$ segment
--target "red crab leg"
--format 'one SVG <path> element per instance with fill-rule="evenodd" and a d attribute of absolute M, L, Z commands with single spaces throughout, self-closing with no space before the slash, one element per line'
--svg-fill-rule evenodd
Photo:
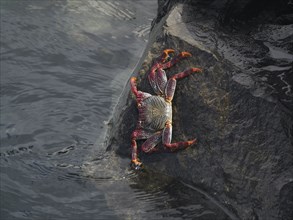
<path fill-rule="evenodd" d="M 177 74 L 176 74 L 169 79 L 166 86 L 165 91 L 165 97 L 166 101 L 170 102 L 174 99 L 173 98 L 175 92 L 176 86 L 176 80 L 179 79 L 189 76 L 191 73 L 196 72 L 201 72 L 202 70 L 198 68 L 193 68 L 186 70 Z"/>
<path fill-rule="evenodd" d="M 181 53 L 168 62 L 163 64 L 162 64 L 161 68 L 164 69 L 166 69 L 171 67 L 178 62 L 184 58 L 193 56 L 188 52 L 181 52 Z"/>
<path fill-rule="evenodd" d="M 151 94 L 143 92 L 137 90 L 136 81 L 136 77 L 131 77 L 130 81 L 131 87 L 132 94 L 133 93 L 136 97 L 136 99 L 139 106 L 140 104 L 142 101 L 142 100 L 146 99 L 146 98 L 151 96 Z"/>
<path fill-rule="evenodd" d="M 199 68 L 191 68 L 189 69 L 184 71 L 176 74 L 173 76 L 171 77 L 174 79 L 179 79 L 184 78 L 190 75 L 194 72 L 201 72 L 203 71 Z"/>
<path fill-rule="evenodd" d="M 166 148 L 172 150 L 170 151 L 181 149 L 187 148 L 188 147 L 195 143 L 196 143 L 196 139 L 191 140 L 187 141 L 172 143 L 171 144 L 172 134 L 172 126 L 170 122 L 166 124 L 166 126 L 163 131 L 162 138 L 163 143 Z"/>
<path fill-rule="evenodd" d="M 136 166 L 134 167 L 140 167 L 142 164 L 138 158 L 138 152 L 136 140 L 139 139 L 144 139 L 150 136 L 142 131 L 144 130 L 142 130 L 137 129 L 133 131 L 131 137 L 131 142 L 132 154 L 132 158 L 131 162 Z"/>
<path fill-rule="evenodd" d="M 138 95 L 138 93 L 136 85 L 136 77 L 131 77 L 130 80 L 130 84 L 132 93 L 137 97 Z"/>
<path fill-rule="evenodd" d="M 165 99 L 167 102 L 171 102 L 173 99 L 176 87 L 176 83 L 177 83 L 176 79 L 170 78 L 167 83 L 165 90 Z"/>
<path fill-rule="evenodd" d="M 134 164 L 135 168 L 137 168 L 141 166 L 142 164 L 139 159 L 138 156 L 138 152 L 136 140 L 142 139 L 146 139 L 152 136 L 153 134 L 144 130 L 140 129 L 136 129 L 132 132 L 131 139 L 132 157 L 131 163 L 132 162 Z"/>
<path fill-rule="evenodd" d="M 148 138 L 143 144 L 142 146 L 142 150 L 146 153 L 150 153 L 156 151 L 157 151 L 156 146 L 161 140 L 162 135 L 162 131 L 158 131 L 160 132 L 157 132 L 153 135 Z"/>
<path fill-rule="evenodd" d="M 132 158 L 131 162 L 136 166 L 134 167 L 140 167 L 142 164 L 138 158 L 137 144 L 135 139 L 133 138 L 131 141 L 132 154 Z"/>
<path fill-rule="evenodd" d="M 138 92 L 136 84 L 136 77 L 131 77 L 130 81 L 131 89 L 132 93 L 137 97 L 138 96 Z"/>

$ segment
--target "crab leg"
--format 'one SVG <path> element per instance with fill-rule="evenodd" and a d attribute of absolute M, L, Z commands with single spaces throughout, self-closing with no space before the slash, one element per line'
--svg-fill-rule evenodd
<path fill-rule="evenodd" d="M 161 68 L 164 69 L 170 68 L 171 67 L 184 58 L 193 56 L 188 52 L 182 52 L 179 54 L 171 60 L 170 61 L 163 64 L 162 64 Z"/>
<path fill-rule="evenodd" d="M 173 98 L 175 92 L 177 79 L 180 79 L 189 76 L 191 73 L 196 72 L 201 72 L 202 70 L 198 68 L 192 68 L 187 70 L 186 70 L 177 74 L 176 74 L 169 79 L 166 86 L 165 91 L 165 96 L 166 101 L 170 102 L 174 99 Z"/>
<path fill-rule="evenodd" d="M 156 145 L 161 141 L 162 133 L 162 131 L 158 131 L 160 132 L 157 132 L 153 135 L 148 138 L 143 144 L 142 146 L 142 150 L 146 153 L 150 153 L 155 151 L 158 149 L 155 149 Z"/>
<path fill-rule="evenodd" d="M 167 121 L 166 126 L 163 131 L 162 137 L 162 141 L 164 145 L 166 148 L 172 150 L 170 151 L 181 149 L 187 148 L 188 147 L 195 143 L 196 143 L 196 139 L 191 140 L 187 141 L 172 143 L 171 144 L 172 134 L 172 125 L 169 121 L 168 123 Z"/>
<path fill-rule="evenodd" d="M 201 72 L 203 71 L 199 68 L 191 68 L 189 69 L 184 71 L 176 74 L 173 76 L 172 75 L 172 79 L 176 79 L 174 80 L 184 78 L 190 75 L 194 72 Z"/>
<path fill-rule="evenodd" d="M 136 97 L 136 99 L 139 106 L 141 102 L 148 97 L 152 96 L 151 95 L 151 94 L 144 92 L 140 92 L 142 91 L 137 90 L 136 81 L 136 77 L 131 77 L 130 82 L 131 86 L 131 90 L 132 92 Z"/>
<path fill-rule="evenodd" d="M 162 134 L 162 131 L 157 132 L 154 134 L 144 130 L 140 129 L 135 129 L 132 133 L 131 138 L 132 158 L 131 162 L 132 162 L 136 169 L 138 169 L 142 164 L 139 159 L 138 156 L 138 152 L 136 140 L 143 139 L 148 139 L 143 143 L 142 147 L 142 150 L 147 153 L 150 153 L 156 151 L 155 146 L 160 142 Z"/>
<path fill-rule="evenodd" d="M 133 138 L 131 141 L 132 154 L 132 158 L 131 162 L 136 166 L 134 167 L 138 167 L 142 165 L 142 164 L 138 158 L 138 154 L 137 147 L 136 139 Z"/>
<path fill-rule="evenodd" d="M 153 135 L 143 130 L 139 129 L 135 129 L 132 133 L 131 138 L 132 157 L 131 163 L 132 162 L 135 166 L 136 167 L 140 167 L 142 164 L 138 158 L 138 152 L 136 140 L 142 139 L 146 139 Z"/>
<path fill-rule="evenodd" d="M 138 92 L 136 84 L 136 77 L 131 77 L 130 81 L 131 89 L 132 93 L 137 97 L 138 96 Z"/>
<path fill-rule="evenodd" d="M 167 83 L 165 90 L 165 99 L 167 102 L 171 102 L 173 99 L 176 87 L 177 82 L 176 79 L 170 78 Z"/>

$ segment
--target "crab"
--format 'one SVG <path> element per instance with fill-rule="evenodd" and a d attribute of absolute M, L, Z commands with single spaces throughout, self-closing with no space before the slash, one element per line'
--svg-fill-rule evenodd
<path fill-rule="evenodd" d="M 136 82 L 137 81 L 137 77 L 131 77 L 130 82 L 132 93 L 135 95 L 139 114 L 136 127 L 131 136 L 131 140 L 132 156 L 131 163 L 134 169 L 140 169 L 143 163 L 139 160 L 138 155 L 137 140 L 147 139 L 141 146 L 142 151 L 146 153 L 151 153 L 158 150 L 157 146 L 161 141 L 166 149 L 173 151 L 186 148 L 196 143 L 196 139 L 181 142 L 171 143 L 172 137 L 172 102 L 176 86 L 177 80 L 184 78 L 195 72 L 196 74 L 203 71 L 199 68 L 191 68 L 176 74 L 168 79 L 164 70 L 169 68 L 184 58 L 192 56 L 189 52 L 182 52 L 173 57 L 172 55 L 175 51 L 172 49 L 166 49 L 159 58 L 155 61 L 150 70 L 148 77 L 149 83 L 156 95 L 152 95 L 138 90 Z"/>

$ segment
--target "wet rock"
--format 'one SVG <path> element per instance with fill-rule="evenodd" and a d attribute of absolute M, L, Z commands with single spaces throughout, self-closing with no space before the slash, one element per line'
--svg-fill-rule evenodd
<path fill-rule="evenodd" d="M 293 174 L 292 117 L 292 74 L 292 25 L 287 7 L 292 7 L 287 0 L 278 5 L 270 2 L 262 8 L 258 6 L 255 9 L 253 1 L 230 1 L 225 3 L 216 1 L 159 1 L 159 12 L 151 33 L 149 44 L 134 74 L 138 79 L 138 89 L 153 94 L 146 77 L 153 60 L 166 48 L 174 48 L 177 52 L 190 51 L 194 57 L 182 61 L 166 72 L 168 77 L 189 67 L 200 67 L 205 71 L 201 74 L 195 74 L 178 82 L 173 102 L 173 141 L 177 141 L 198 138 L 198 145 L 176 153 L 166 153 L 147 155 L 140 155 L 146 169 L 166 174 L 198 187 L 211 195 L 240 219 L 292 219 L 293 210 L 292 191 Z M 109 151 L 114 151 L 121 157 L 130 158 L 130 136 L 135 127 L 138 116 L 134 98 L 130 91 L 129 82 L 124 90 L 116 107 L 107 133 L 106 142 Z"/>

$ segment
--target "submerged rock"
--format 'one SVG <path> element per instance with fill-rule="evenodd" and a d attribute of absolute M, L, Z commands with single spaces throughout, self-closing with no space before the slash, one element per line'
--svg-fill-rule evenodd
<path fill-rule="evenodd" d="M 241 219 L 292 219 L 293 201 L 293 189 L 292 105 L 292 63 L 293 59 L 291 14 L 287 12 L 286 7 L 293 7 L 284 1 L 279 5 L 264 2 L 264 7 L 254 7 L 253 1 L 230 1 L 226 2 L 210 1 L 159 1 L 159 14 L 153 26 L 148 46 L 134 74 L 138 79 L 138 89 L 153 94 L 146 77 L 153 60 L 160 55 L 164 49 L 171 48 L 178 52 L 185 51 L 192 53 L 193 57 L 180 62 L 166 72 L 169 76 L 191 67 L 200 67 L 205 71 L 201 74 L 195 74 L 178 82 L 173 102 L 173 141 L 189 140 L 195 137 L 199 140 L 197 145 L 176 153 L 163 153 L 140 156 L 146 169 L 171 176 L 198 187 L 211 195 L 224 206 Z M 133 96 L 128 82 L 116 107 L 107 133 L 106 142 L 109 151 L 114 151 L 121 157 L 131 158 L 130 137 L 136 125 L 138 114 Z"/>

